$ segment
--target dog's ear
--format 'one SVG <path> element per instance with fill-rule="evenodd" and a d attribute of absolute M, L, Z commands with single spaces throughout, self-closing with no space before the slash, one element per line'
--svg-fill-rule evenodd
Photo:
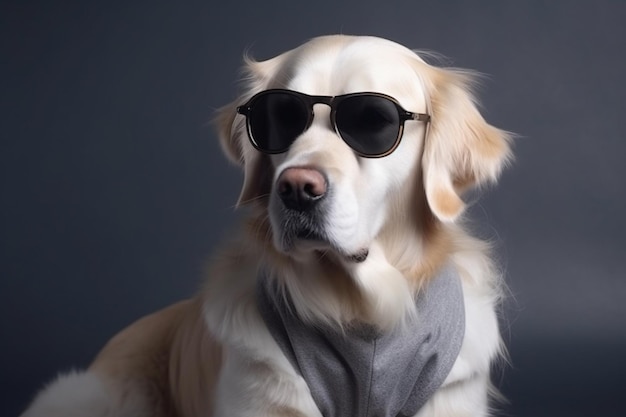
<path fill-rule="evenodd" d="M 244 116 L 238 116 L 236 109 L 238 104 L 243 101 L 238 100 L 219 109 L 214 120 L 222 149 L 230 160 L 244 169 L 244 181 L 237 205 L 240 206 L 250 202 L 259 200 L 261 196 L 269 195 L 273 174 L 269 157 L 257 151 L 247 143 L 247 136 Z"/>
<path fill-rule="evenodd" d="M 473 75 L 467 71 L 429 67 L 431 73 L 425 86 L 430 99 L 431 122 L 425 141 L 422 162 L 424 184 L 427 200 L 432 212 L 442 221 L 455 221 L 464 210 L 465 204 L 459 195 L 468 187 L 479 186 L 496 180 L 503 166 L 511 158 L 510 145 L 511 135 L 488 124 L 478 110 L 472 93 Z"/>
<path fill-rule="evenodd" d="M 274 71 L 282 59 L 282 55 L 266 61 L 258 62 L 244 55 L 245 94 L 231 103 L 219 109 L 214 120 L 222 149 L 230 160 L 244 169 L 244 183 L 237 204 L 239 206 L 254 201 L 263 200 L 263 196 L 269 195 L 273 176 L 273 172 L 269 157 L 255 150 L 249 142 L 247 135 L 244 116 L 238 115 L 237 106 L 246 102 L 253 94 L 266 88 Z"/>

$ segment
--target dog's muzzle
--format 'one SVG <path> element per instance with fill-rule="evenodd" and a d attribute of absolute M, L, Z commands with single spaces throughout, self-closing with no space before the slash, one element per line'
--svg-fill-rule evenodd
<path fill-rule="evenodd" d="M 278 236 L 280 240 L 279 246 L 284 250 L 290 250 L 297 240 L 311 242 L 328 242 L 327 234 L 325 228 L 325 201 L 329 191 L 327 178 L 323 172 L 317 168 L 311 167 L 289 167 L 280 173 L 276 181 L 270 209 L 274 222 L 275 232 L 279 231 Z"/>
<path fill-rule="evenodd" d="M 356 263 L 363 262 L 368 256 L 367 247 L 354 253 L 347 253 L 333 243 L 329 236 L 326 228 L 327 202 L 331 193 L 327 177 L 324 172 L 317 168 L 308 166 L 302 167 L 290 167 L 281 172 L 276 181 L 271 211 L 278 227 L 275 231 L 279 231 L 277 243 L 282 250 L 289 251 L 293 248 L 297 241 L 304 243 L 310 248 L 323 249 L 334 248 L 347 261 Z"/>

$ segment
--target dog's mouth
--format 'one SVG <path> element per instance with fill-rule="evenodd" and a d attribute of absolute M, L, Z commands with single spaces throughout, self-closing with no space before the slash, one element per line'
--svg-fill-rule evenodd
<path fill-rule="evenodd" d="M 318 231 L 305 228 L 295 231 L 295 237 L 298 239 L 308 241 L 318 241 L 323 242 L 328 240 Z"/>
<path fill-rule="evenodd" d="M 348 251 L 332 241 L 323 228 L 306 216 L 292 215 L 286 217 L 282 225 L 282 230 L 279 248 L 286 253 L 299 249 L 307 251 L 314 251 L 320 253 L 327 253 L 331 251 L 339 256 L 343 260 L 350 263 L 360 263 L 367 259 L 369 251 L 366 247 L 353 252 Z"/>
<path fill-rule="evenodd" d="M 344 255 L 344 259 L 352 263 L 359 263 L 364 262 L 367 258 L 369 254 L 369 249 L 367 248 L 363 248 L 356 252 L 356 253 Z"/>
<path fill-rule="evenodd" d="M 283 219 L 281 223 L 280 232 L 281 237 L 279 246 L 286 252 L 293 250 L 297 246 L 303 246 L 313 248 L 322 248 L 331 246 L 330 240 L 324 230 L 315 219 L 297 212 L 288 211 L 284 213 Z"/>

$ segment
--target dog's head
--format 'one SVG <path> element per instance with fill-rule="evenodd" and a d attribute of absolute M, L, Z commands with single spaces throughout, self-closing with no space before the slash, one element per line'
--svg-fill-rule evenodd
<path fill-rule="evenodd" d="M 394 227 L 395 233 L 412 232 L 423 223 L 417 216 L 437 222 L 454 222 L 464 211 L 465 205 L 459 194 L 466 188 L 495 180 L 510 153 L 507 134 L 485 122 L 477 109 L 471 90 L 472 74 L 466 71 L 438 68 L 428 64 L 412 51 L 391 41 L 370 37 L 329 36 L 314 39 L 300 47 L 263 62 L 246 59 L 247 84 L 241 98 L 220 110 L 217 119 L 222 146 L 227 155 L 244 169 L 245 176 L 239 204 L 255 203 L 269 219 L 273 244 L 278 251 L 296 257 L 318 251 L 330 251 L 347 260 L 357 262 L 365 259 L 371 246 L 386 228 Z M 383 157 L 364 157 L 343 139 L 331 115 L 331 107 L 322 101 L 312 104 L 313 116 L 309 124 L 282 153 L 271 154 L 260 152 L 250 139 L 245 116 L 236 109 L 256 94 L 269 89 L 285 89 L 313 96 L 335 97 L 351 93 L 368 92 L 382 93 L 395 99 L 401 108 L 412 113 L 428 114 L 431 119 L 405 120 L 398 146 Z"/>

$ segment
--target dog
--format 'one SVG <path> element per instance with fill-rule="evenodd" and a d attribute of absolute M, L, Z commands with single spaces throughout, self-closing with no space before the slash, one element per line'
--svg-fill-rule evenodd
<path fill-rule="evenodd" d="M 473 92 L 474 72 L 430 65 L 418 53 L 387 39 L 338 35 L 317 38 L 264 62 L 245 57 L 246 74 L 241 96 L 218 112 L 215 120 L 224 154 L 244 169 L 244 180 L 238 203 L 246 217 L 240 232 L 213 257 L 205 285 L 196 297 L 180 302 L 137 321 L 111 339 L 87 369 L 62 375 L 37 395 L 22 417 L 87 416 L 135 417 L 278 416 L 318 417 L 377 416 L 487 416 L 490 411 L 490 368 L 503 353 L 497 314 L 503 287 L 501 275 L 490 256 L 489 244 L 472 236 L 464 229 L 464 191 L 494 182 L 511 157 L 511 134 L 487 124 L 478 110 Z"/>

